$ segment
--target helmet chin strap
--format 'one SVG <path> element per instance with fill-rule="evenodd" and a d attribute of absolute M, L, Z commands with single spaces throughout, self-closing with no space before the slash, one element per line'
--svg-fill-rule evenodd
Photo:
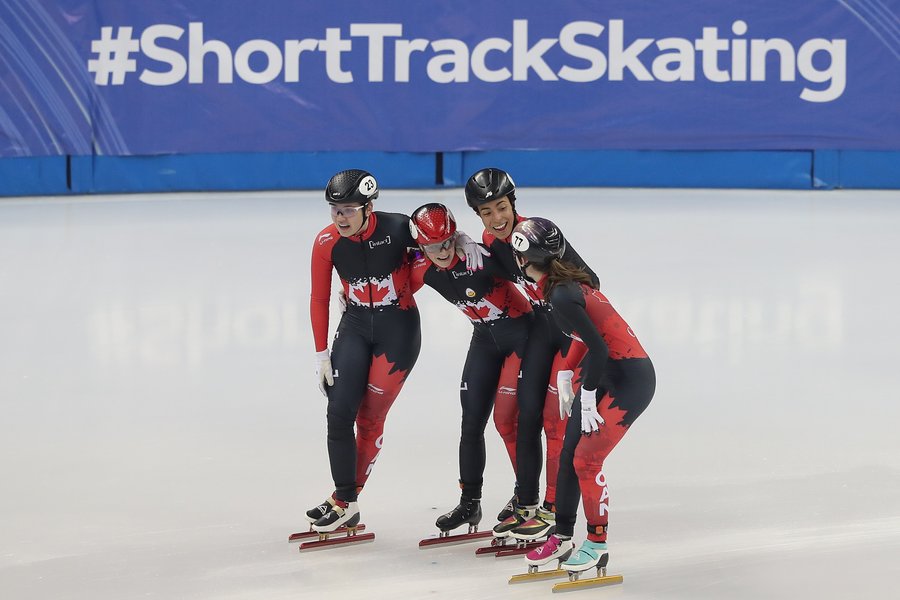
<path fill-rule="evenodd" d="M 361 231 L 362 231 L 366 228 L 368 220 L 368 215 L 365 208 L 363 208 L 363 212 L 364 216 L 363 220 L 360 226 L 356 232 L 350 235 L 351 237 L 359 235 Z M 368 207 L 370 202 L 366 202 L 363 206 Z"/>
<path fill-rule="evenodd" d="M 519 264 L 518 258 L 516 262 L 519 269 L 524 278 L 528 281 L 532 283 L 538 283 L 528 275 L 526 271 L 527 267 L 532 266 L 531 262 L 526 260 L 523 264 Z M 520 254 L 516 256 L 521 256 Z"/>

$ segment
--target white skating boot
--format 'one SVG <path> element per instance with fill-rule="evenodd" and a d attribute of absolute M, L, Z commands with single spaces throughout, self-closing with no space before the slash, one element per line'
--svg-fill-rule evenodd
<path fill-rule="evenodd" d="M 604 542 L 596 542 L 589 540 L 585 540 L 580 548 L 561 564 L 561 568 L 571 573 L 580 573 L 595 568 L 604 568 L 608 562 L 608 555 L 607 544 Z"/>

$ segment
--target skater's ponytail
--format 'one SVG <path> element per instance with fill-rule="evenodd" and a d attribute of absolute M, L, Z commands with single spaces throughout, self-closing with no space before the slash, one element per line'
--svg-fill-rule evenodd
<path fill-rule="evenodd" d="M 544 282 L 542 291 L 545 298 L 549 298 L 552 291 L 557 285 L 570 281 L 573 281 L 580 284 L 585 284 L 592 288 L 596 288 L 589 274 L 581 268 L 570 262 L 555 258 L 553 258 L 549 263 L 547 267 L 547 276 Z"/>

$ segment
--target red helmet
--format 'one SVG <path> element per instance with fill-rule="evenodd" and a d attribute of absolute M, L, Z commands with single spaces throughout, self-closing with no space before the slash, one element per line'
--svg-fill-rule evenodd
<path fill-rule="evenodd" d="M 456 221 L 450 210 L 444 205 L 437 203 L 429 203 L 418 208 L 414 211 L 410 220 L 410 232 L 419 245 L 424 246 L 441 243 L 454 236 L 456 232 Z"/>

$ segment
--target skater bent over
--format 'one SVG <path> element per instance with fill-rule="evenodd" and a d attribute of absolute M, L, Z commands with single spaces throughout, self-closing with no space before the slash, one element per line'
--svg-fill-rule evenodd
<path fill-rule="evenodd" d="M 560 566 L 571 572 L 580 572 L 596 567 L 605 567 L 608 556 L 606 544 L 609 515 L 609 499 L 603 467 L 606 458 L 649 404 L 654 394 L 656 381 L 653 365 L 634 333 L 585 272 L 563 258 L 566 242 L 559 229 L 547 219 L 533 218 L 517 225 L 511 239 L 518 263 L 527 276 L 538 283 L 552 307 L 554 320 L 563 332 L 582 339 L 588 351 L 581 363 L 583 384 L 576 395 L 560 394 L 560 411 L 576 414 L 568 422 L 561 459 L 557 491 L 556 533 L 541 547 L 528 554 L 526 560 L 533 566 L 568 557 Z M 580 549 L 575 553 L 572 540 L 580 491 L 583 499 L 588 535 Z"/>
<path fill-rule="evenodd" d="M 503 440 L 514 472 L 516 467 L 517 384 L 521 358 L 531 322 L 531 307 L 502 266 L 491 256 L 484 258 L 484 270 L 469 272 L 453 251 L 453 243 L 458 234 L 453 214 L 442 204 L 430 203 L 413 211 L 410 227 L 425 256 L 414 264 L 412 276 L 413 292 L 424 284 L 430 286 L 464 313 L 473 324 L 473 332 L 462 375 L 460 398 L 462 413 L 461 435 L 459 445 L 459 466 L 461 498 L 458 506 L 437 520 L 436 525 L 444 534 L 466 523 L 473 532 L 482 518 L 480 503 L 486 459 L 484 431 L 493 406 L 495 425 Z"/>

